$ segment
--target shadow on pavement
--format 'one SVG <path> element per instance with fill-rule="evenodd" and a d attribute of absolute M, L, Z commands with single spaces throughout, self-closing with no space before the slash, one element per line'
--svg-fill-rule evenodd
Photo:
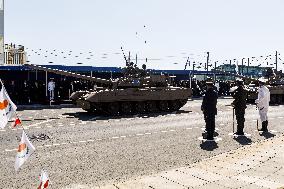
<path fill-rule="evenodd" d="M 249 138 L 245 136 L 237 136 L 239 137 L 234 137 L 234 141 L 235 140 L 242 145 L 250 145 L 252 142 L 253 141 Z"/>
<path fill-rule="evenodd" d="M 70 108 L 76 108 L 76 106 L 72 104 L 56 105 L 44 105 L 37 104 L 33 105 L 18 105 L 17 107 L 17 111 L 32 110 L 36 110 L 51 109 L 55 109 Z"/>
<path fill-rule="evenodd" d="M 215 132 L 214 131 L 213 137 L 215 137 L 219 136 L 219 133 Z M 202 137 L 206 137 L 207 135 L 206 131 L 205 133 L 204 131 L 202 134 Z"/>
<path fill-rule="evenodd" d="M 218 144 L 214 141 L 204 141 L 206 142 L 202 142 L 200 145 L 201 149 L 204 150 L 209 151 L 213 151 L 213 150 L 218 148 Z"/>
<path fill-rule="evenodd" d="M 175 112 L 165 112 L 155 113 L 143 114 L 139 114 L 131 115 L 133 114 L 127 115 L 111 116 L 94 113 L 83 112 L 67 113 L 62 114 L 67 116 L 67 118 L 74 118 L 72 117 L 78 118 L 78 119 L 83 121 L 87 121 L 91 119 L 92 121 L 99 120 L 119 119 L 124 118 L 133 118 L 140 117 L 144 118 L 157 117 L 163 115 L 180 114 L 182 114 L 192 112 L 192 111 L 179 110 Z"/>
<path fill-rule="evenodd" d="M 259 134 L 261 135 L 259 136 L 263 136 L 267 139 L 271 138 L 276 136 L 276 135 L 269 132 L 264 132 Z"/>

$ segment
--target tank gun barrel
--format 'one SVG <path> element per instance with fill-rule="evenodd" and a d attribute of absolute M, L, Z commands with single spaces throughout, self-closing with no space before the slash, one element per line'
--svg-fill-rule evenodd
<path fill-rule="evenodd" d="M 25 64 L 25 66 L 31 69 L 39 70 L 41 71 L 45 71 L 61 75 L 72 77 L 76 78 L 81 79 L 92 81 L 98 83 L 106 84 L 111 85 L 112 83 L 112 81 L 110 80 L 99 78 L 83 75 L 82 75 L 75 73 L 63 70 L 55 69 L 50 68 L 38 65 L 32 64 Z"/>

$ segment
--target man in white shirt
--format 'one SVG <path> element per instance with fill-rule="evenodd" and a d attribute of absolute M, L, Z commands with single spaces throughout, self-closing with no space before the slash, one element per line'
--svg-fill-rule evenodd
<path fill-rule="evenodd" d="M 55 100 L 54 99 L 54 93 L 55 87 L 55 83 L 52 78 L 51 78 L 48 84 L 48 88 L 50 100 L 51 101 Z"/>
<path fill-rule="evenodd" d="M 255 102 L 259 110 L 259 113 L 262 124 L 262 128 L 258 131 L 268 132 L 267 125 L 268 127 L 268 119 L 267 115 L 270 99 L 270 93 L 269 89 L 265 86 L 265 80 L 261 78 L 259 80 L 258 98 L 258 99 L 255 100 Z"/>

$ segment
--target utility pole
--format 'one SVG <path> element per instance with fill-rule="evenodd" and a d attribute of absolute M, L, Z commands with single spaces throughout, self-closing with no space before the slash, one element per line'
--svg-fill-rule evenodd
<path fill-rule="evenodd" d="M 195 66 L 195 62 L 193 62 L 193 68 L 192 73 L 192 77 L 194 77 Z"/>
<path fill-rule="evenodd" d="M 230 75 L 232 72 L 232 64 L 230 59 Z M 232 79 L 232 74 L 231 76 L 231 81 Z"/>
<path fill-rule="evenodd" d="M 208 74 L 209 66 L 208 67 L 209 63 L 209 52 L 207 52 L 207 56 L 206 69 L 207 72 L 206 75 Z"/>
<path fill-rule="evenodd" d="M 216 69 L 217 61 L 215 61 L 214 66 L 214 84 L 216 81 Z"/>
<path fill-rule="evenodd" d="M 136 66 L 138 62 L 138 58 L 136 53 L 136 60 L 135 64 Z"/>
<path fill-rule="evenodd" d="M 249 64 L 249 59 L 248 57 L 248 61 L 247 70 L 247 74 L 248 76 Z"/>
<path fill-rule="evenodd" d="M 278 63 L 278 52 L 276 50 L 276 56 L 275 54 L 276 58 L 276 62 L 275 60 L 276 67 L 276 71 L 277 71 Z"/>
<path fill-rule="evenodd" d="M 243 77 L 243 73 L 244 63 L 243 65 L 244 61 L 243 63 L 244 58 L 242 58 L 242 69 L 241 72 Z"/>

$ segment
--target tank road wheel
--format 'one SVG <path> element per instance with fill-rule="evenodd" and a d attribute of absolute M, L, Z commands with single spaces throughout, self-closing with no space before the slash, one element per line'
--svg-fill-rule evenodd
<path fill-rule="evenodd" d="M 180 109 L 180 104 L 179 100 L 171 100 L 173 101 L 169 101 L 169 109 L 172 111 L 176 111 Z"/>
<path fill-rule="evenodd" d="M 120 112 L 123 114 L 130 114 L 132 111 L 132 107 L 130 102 L 122 102 L 120 105 Z"/>
<path fill-rule="evenodd" d="M 118 115 L 119 111 L 119 104 L 116 102 L 112 102 L 108 104 L 107 107 L 107 113 L 110 115 Z"/>
<path fill-rule="evenodd" d="M 134 105 L 134 109 L 136 113 L 144 113 L 145 111 L 145 103 L 143 102 L 136 102 Z"/>
<path fill-rule="evenodd" d="M 166 101 L 160 101 L 159 100 L 158 105 L 159 110 L 163 111 L 167 111 L 168 109 L 168 102 Z"/>
<path fill-rule="evenodd" d="M 156 102 L 154 101 L 147 101 L 146 109 L 147 107 L 146 111 L 151 112 L 156 112 L 157 110 Z"/>

